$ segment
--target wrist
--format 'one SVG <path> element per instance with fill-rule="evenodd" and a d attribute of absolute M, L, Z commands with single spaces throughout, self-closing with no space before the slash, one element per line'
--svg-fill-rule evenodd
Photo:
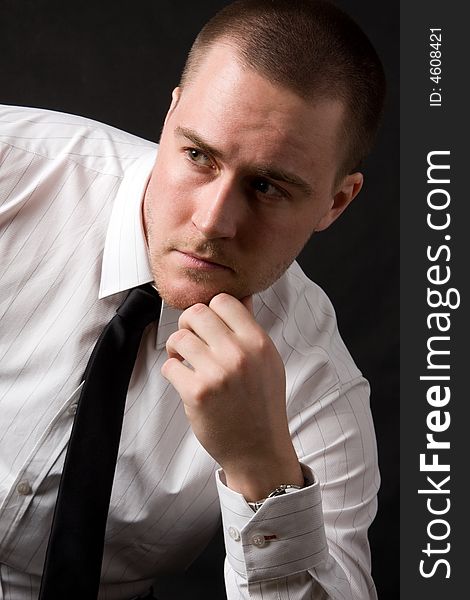
<path fill-rule="evenodd" d="M 247 502 L 259 502 L 264 500 L 277 489 L 281 486 L 295 486 L 294 489 L 298 489 L 304 487 L 304 476 L 297 458 L 293 465 L 274 463 L 268 465 L 255 464 L 253 469 L 246 470 L 228 471 L 224 470 L 226 484 L 230 489 L 239 493 L 244 497 Z"/>

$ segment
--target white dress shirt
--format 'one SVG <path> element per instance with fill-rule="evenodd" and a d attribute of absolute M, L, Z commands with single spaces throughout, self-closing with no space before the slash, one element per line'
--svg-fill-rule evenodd
<path fill-rule="evenodd" d="M 368 386 L 340 338 L 333 309 L 326 295 L 294 263 L 272 287 L 254 297 L 255 317 L 272 338 L 285 364 L 287 383 L 286 404 L 293 443 L 310 485 L 294 493 L 270 499 L 255 514 L 241 495 L 225 487 L 217 464 L 194 437 L 177 392 L 161 375 L 167 337 L 176 330 L 180 312 L 163 304 L 160 321 L 146 328 L 129 388 L 119 454 L 106 533 L 100 599 L 125 600 L 146 592 L 158 575 L 187 567 L 202 550 L 218 526 L 221 512 L 227 555 L 225 572 L 228 600 L 376 599 L 371 575 L 367 529 L 375 515 L 379 481 L 374 431 L 369 407 Z M 23 600 L 37 597 L 61 470 L 85 367 L 96 339 L 130 288 L 152 280 L 141 221 L 141 202 L 158 148 L 155 144 L 91 120 L 44 110 L 3 107 L 0 114 L 0 599 Z"/>

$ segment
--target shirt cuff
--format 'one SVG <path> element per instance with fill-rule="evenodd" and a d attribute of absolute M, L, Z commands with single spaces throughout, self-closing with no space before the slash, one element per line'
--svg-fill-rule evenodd
<path fill-rule="evenodd" d="M 320 487 L 318 481 L 309 467 L 300 464 L 307 484 L 304 488 L 290 493 L 267 499 L 256 513 L 252 510 L 242 495 L 230 489 L 224 484 L 222 468 L 217 472 L 216 477 L 221 509 L 227 559 L 234 570 L 252 583 L 283 577 L 314 568 L 328 557 L 328 549 L 324 527 Z"/>

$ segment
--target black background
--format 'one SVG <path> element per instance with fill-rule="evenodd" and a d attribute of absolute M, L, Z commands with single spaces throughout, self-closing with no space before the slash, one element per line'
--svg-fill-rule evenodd
<path fill-rule="evenodd" d="M 372 390 L 371 403 L 376 427 L 382 480 L 379 496 L 379 513 L 370 530 L 374 577 L 380 600 L 398 598 L 399 565 L 398 528 L 399 434 L 399 355 L 398 351 L 399 315 L 399 161 L 398 150 L 399 2 L 337 0 L 337 4 L 354 17 L 370 37 L 385 66 L 389 90 L 383 126 L 374 152 L 365 165 L 365 187 L 348 211 L 328 230 L 314 236 L 299 258 L 302 269 L 326 290 L 336 308 L 340 330 L 356 362 L 370 382 Z M 51 0 L 0 0 L 0 102 L 48 108 L 81 115 L 104 122 L 157 142 L 172 89 L 176 86 L 186 53 L 199 29 L 214 12 L 227 3 L 215 0 L 192 2 L 152 0 L 82 2 Z M 224 599 L 222 576 L 223 545 L 219 535 L 193 566 L 185 578 L 173 578 L 159 583 L 161 598 Z"/>
<path fill-rule="evenodd" d="M 468 515 L 468 426 L 469 420 L 468 383 L 468 298 L 470 298 L 468 213 L 468 100 L 462 78 L 468 58 L 461 43 L 467 38 L 468 22 L 463 16 L 462 5 L 456 1 L 429 0 L 424 10 L 418 3 L 402 2 L 401 21 L 401 127 L 400 158 L 402 215 L 400 227 L 401 253 L 401 390 L 402 414 L 400 426 L 401 438 L 401 589 L 403 598 L 434 600 L 468 597 L 468 543 L 470 530 Z M 441 440 L 449 442 L 450 448 L 436 453 L 440 464 L 449 464 L 450 472 L 420 471 L 419 454 L 425 453 L 429 464 L 435 451 L 426 448 L 430 430 L 427 419 L 432 408 L 425 396 L 432 382 L 419 380 L 420 376 L 439 375 L 449 376 L 451 381 L 439 382 L 449 387 L 451 398 L 445 408 L 450 418 L 450 426 L 440 433 Z M 435 311 L 448 313 L 451 325 L 446 334 L 450 340 L 440 343 L 449 353 L 436 362 L 450 369 L 434 370 L 428 367 L 429 338 L 444 334 L 428 323 L 428 316 Z M 435 225 L 437 211 L 429 208 L 428 193 L 444 188 L 450 195 L 450 203 L 445 211 L 450 217 L 449 226 L 444 230 L 433 229 L 426 223 L 429 213 Z M 449 178 L 450 184 L 427 183 L 428 152 L 445 151 L 451 153 L 438 162 L 451 166 L 443 180 Z M 456 287 L 462 302 L 458 308 L 429 307 L 426 288 L 442 291 Z M 440 80 L 432 82 L 430 68 L 436 65 L 430 38 L 430 28 L 440 29 Z M 427 248 L 435 249 L 444 243 L 449 244 L 449 259 L 433 264 L 427 256 Z M 445 284 L 437 285 L 430 281 L 429 267 L 438 263 L 443 273 L 449 267 L 450 280 Z M 440 488 L 451 492 L 438 496 L 428 492 L 433 488 L 428 476 L 437 484 L 449 476 L 449 481 Z M 429 106 L 429 94 L 438 88 L 442 93 L 441 107 Z M 429 509 L 444 505 L 444 498 L 450 500 L 449 510 L 441 515 L 432 514 Z M 424 578 L 419 571 L 420 561 L 424 561 L 423 571 L 428 575 L 435 569 L 434 575 Z M 443 524 L 431 524 L 439 517 L 449 524 L 449 533 Z M 436 564 L 439 559 L 449 561 L 450 577 L 444 564 Z M 428 544 L 434 553 L 427 556 Z"/>

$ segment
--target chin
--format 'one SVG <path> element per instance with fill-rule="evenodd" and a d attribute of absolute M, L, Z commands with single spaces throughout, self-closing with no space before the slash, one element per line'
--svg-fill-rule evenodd
<path fill-rule="evenodd" d="M 163 301 L 168 305 L 179 310 L 184 310 L 197 303 L 209 304 L 213 297 L 220 293 L 225 292 L 238 297 L 244 297 L 235 294 L 233 290 L 222 289 L 202 284 L 188 284 L 180 286 L 173 286 L 169 285 L 165 282 L 157 282 L 156 287 Z"/>
<path fill-rule="evenodd" d="M 208 305 L 213 296 L 207 298 L 201 295 L 187 295 L 183 296 L 178 294 L 171 294 L 163 293 L 159 291 L 161 297 L 165 304 L 173 308 L 180 310 L 185 310 L 191 306 L 198 303 L 202 303 Z"/>

